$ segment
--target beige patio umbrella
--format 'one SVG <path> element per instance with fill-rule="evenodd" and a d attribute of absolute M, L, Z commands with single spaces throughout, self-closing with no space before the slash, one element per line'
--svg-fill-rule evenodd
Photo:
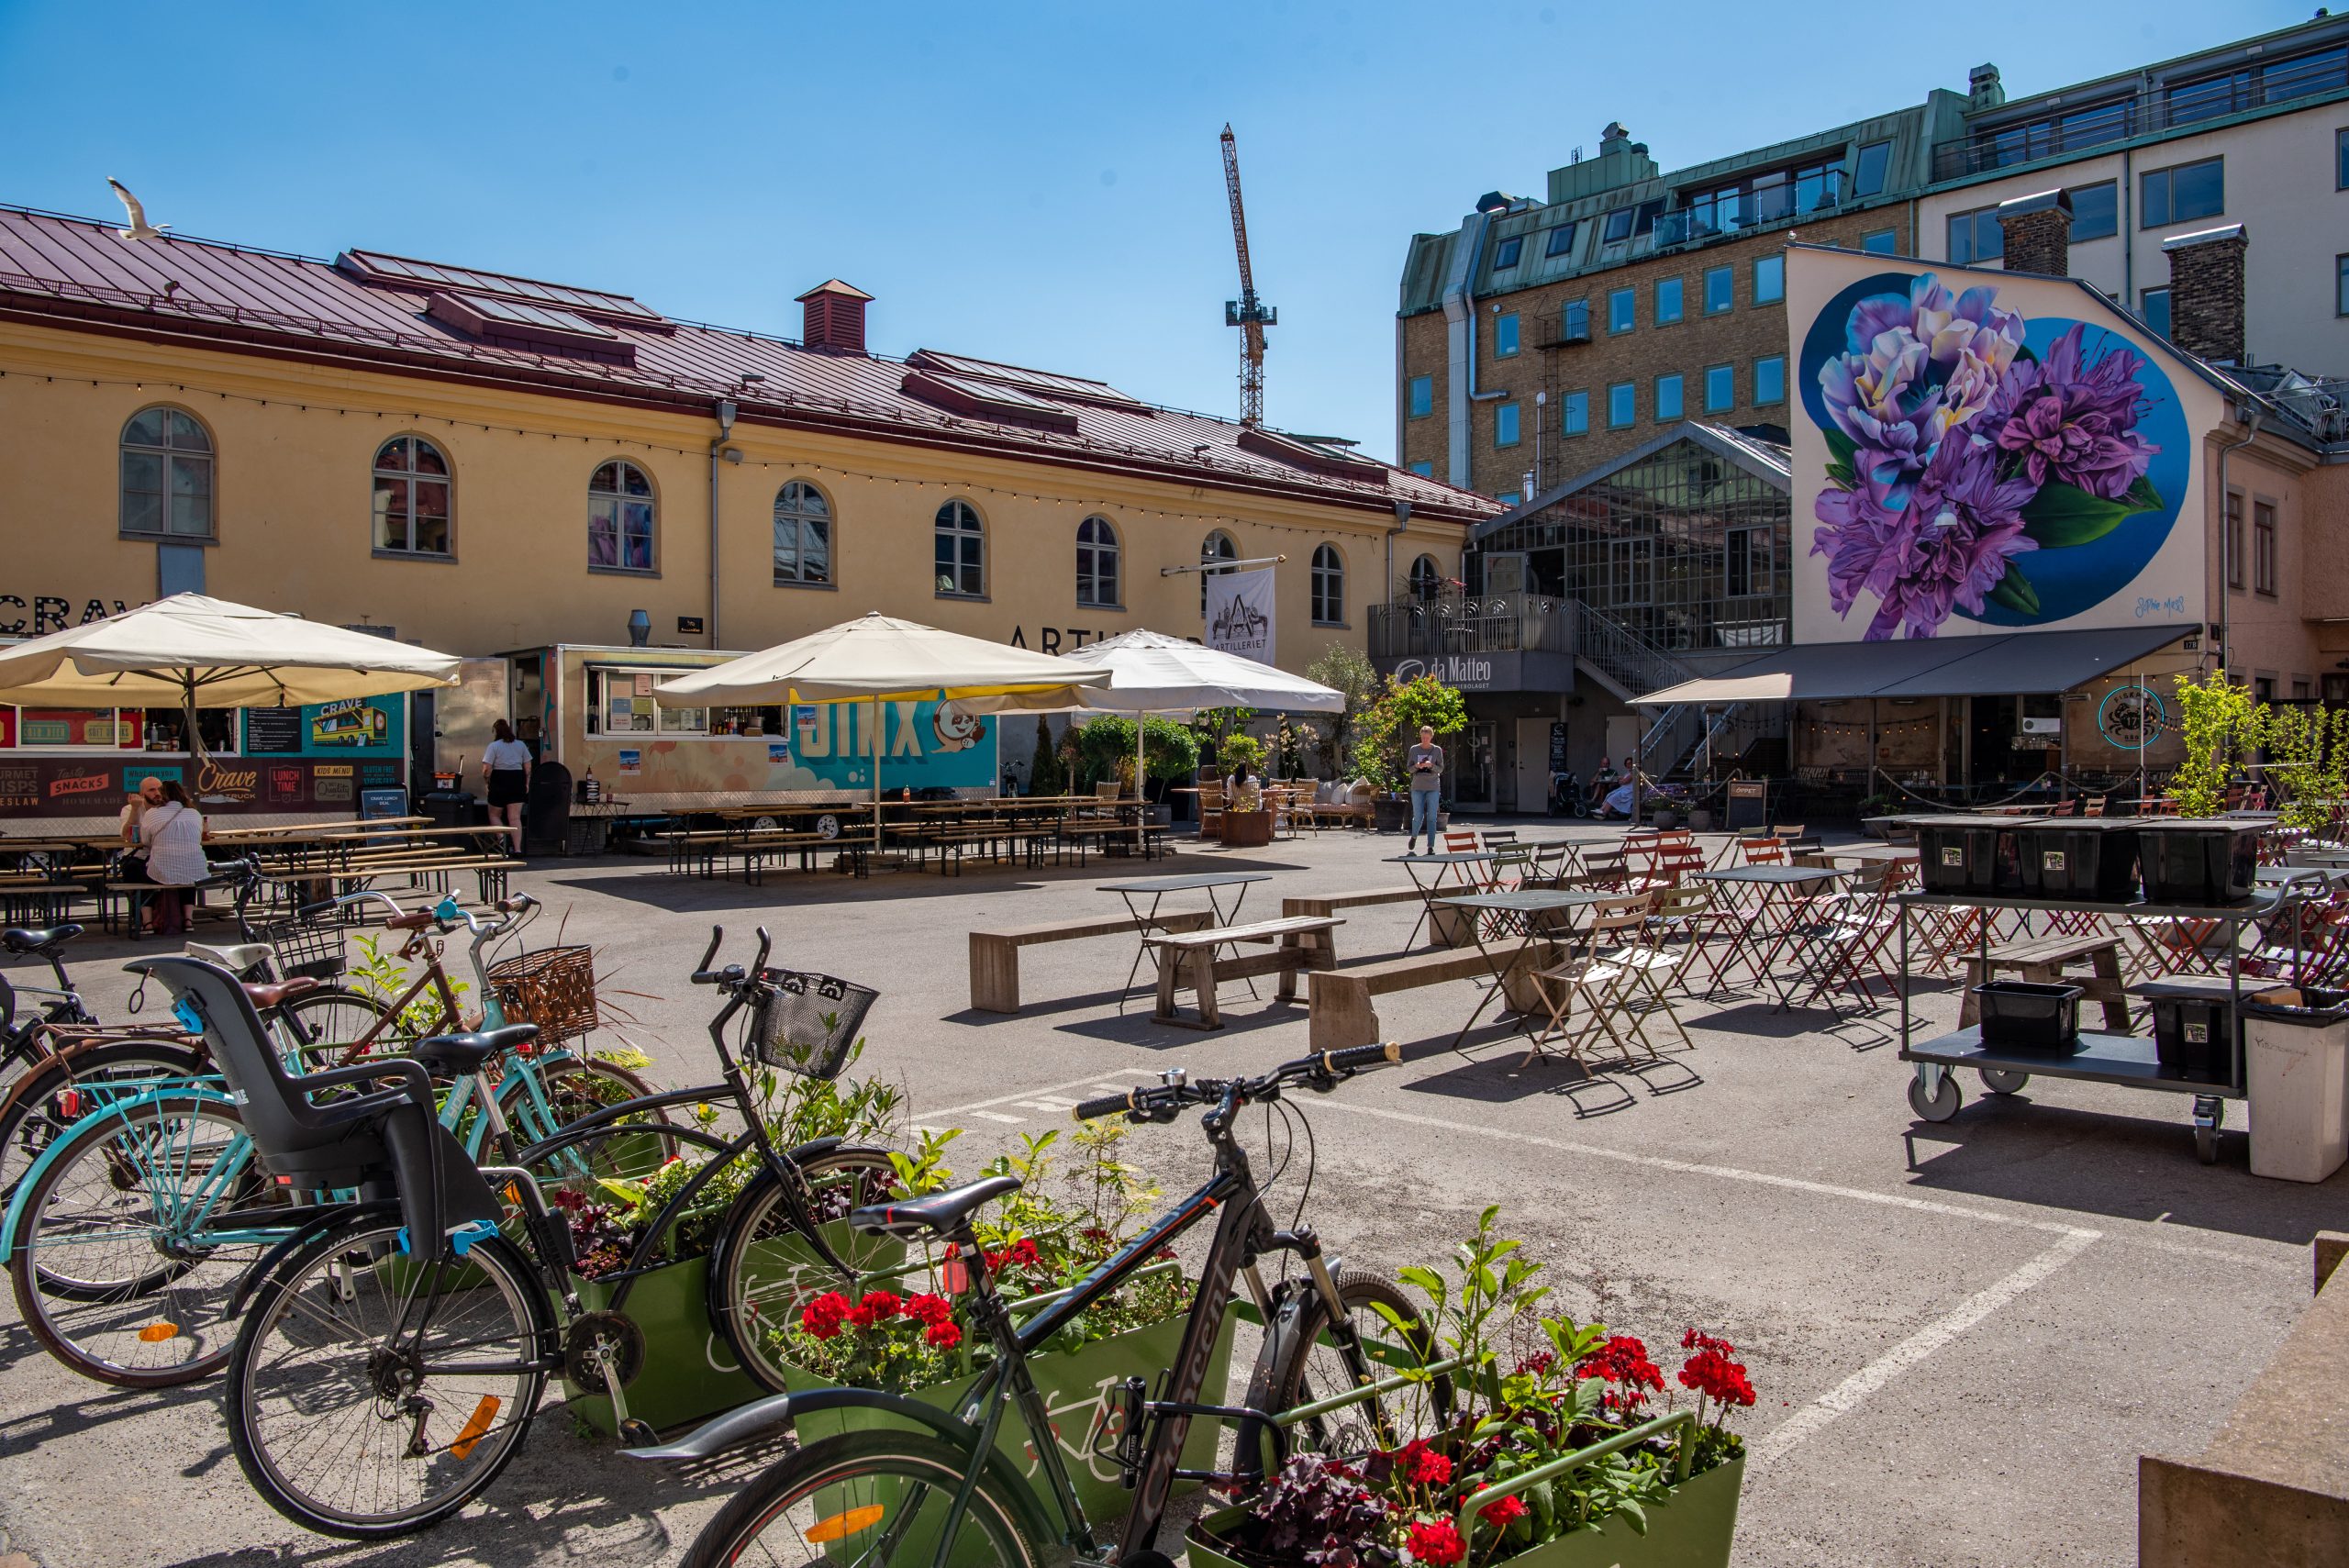
<path fill-rule="evenodd" d="M 1050 692 L 1063 694 L 1071 704 L 1082 699 L 1077 688 L 1106 686 L 1112 673 L 1103 669 L 870 612 L 859 618 L 656 685 L 653 699 L 663 706 L 747 706 L 862 699 L 872 706 L 874 841 L 880 844 L 882 736 L 877 706 L 883 701 L 983 699 Z"/>
<path fill-rule="evenodd" d="M 179 594 L 109 617 L 0 649 L 0 702 L 28 705 L 128 707 L 181 706 L 192 762 L 202 757 L 197 706 L 298 706 L 458 684 L 459 659 L 393 640 L 193 594 Z"/>

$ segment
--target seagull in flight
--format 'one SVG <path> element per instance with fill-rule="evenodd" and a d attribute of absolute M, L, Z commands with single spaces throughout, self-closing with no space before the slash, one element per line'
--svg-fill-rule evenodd
<path fill-rule="evenodd" d="M 118 180 L 109 177 L 107 183 L 126 208 L 131 227 L 117 231 L 123 239 L 134 242 L 161 239 L 172 228 L 169 224 L 155 226 L 149 225 L 142 204 Z"/>

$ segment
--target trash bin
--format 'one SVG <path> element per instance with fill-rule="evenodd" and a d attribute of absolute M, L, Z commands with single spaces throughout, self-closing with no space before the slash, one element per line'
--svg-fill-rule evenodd
<path fill-rule="evenodd" d="M 2242 1005 L 2251 1119 L 2250 1169 L 2256 1175 L 2308 1183 L 2322 1182 L 2349 1159 L 2349 993 L 2311 988 L 2299 993 L 2280 992 Z"/>
<path fill-rule="evenodd" d="M 423 814 L 429 817 L 435 826 L 445 828 L 464 828 L 481 825 L 486 820 L 485 811 L 472 793 L 457 790 L 436 790 L 424 795 L 418 803 Z"/>

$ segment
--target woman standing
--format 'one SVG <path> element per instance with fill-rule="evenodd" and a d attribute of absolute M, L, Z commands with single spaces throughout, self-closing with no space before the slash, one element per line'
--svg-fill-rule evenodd
<path fill-rule="evenodd" d="M 482 764 L 486 784 L 489 824 L 513 828 L 514 851 L 519 851 L 523 805 L 527 797 L 531 755 L 527 746 L 517 739 L 510 723 L 501 718 L 494 725 L 494 740 L 484 750 Z"/>
<path fill-rule="evenodd" d="M 160 936 L 180 935 L 186 931 L 187 888 L 206 879 L 210 870 L 203 849 L 206 829 L 203 816 L 195 808 L 183 785 L 175 779 L 160 783 L 161 801 L 142 813 L 140 834 L 148 847 L 148 879 L 155 884 L 153 931 Z"/>

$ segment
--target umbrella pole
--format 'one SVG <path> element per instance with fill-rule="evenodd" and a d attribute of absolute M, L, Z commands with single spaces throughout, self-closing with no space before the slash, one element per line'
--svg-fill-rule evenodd
<path fill-rule="evenodd" d="M 1143 852 L 1146 842 L 1143 811 L 1146 799 L 1146 783 L 1144 733 L 1148 714 L 1137 713 L 1136 786 L 1137 790 L 1135 849 L 1138 854 Z"/>
<path fill-rule="evenodd" d="M 882 796 L 880 774 L 883 751 L 877 695 L 870 699 L 872 724 L 872 758 L 874 766 L 873 795 L 874 812 L 873 846 L 876 858 L 882 848 Z"/>
<path fill-rule="evenodd" d="M 184 706 L 183 710 L 186 752 L 189 760 L 189 776 L 185 784 L 192 800 L 196 796 L 203 757 L 202 742 L 197 718 L 197 702 L 195 673 L 191 669 L 183 671 Z"/>

